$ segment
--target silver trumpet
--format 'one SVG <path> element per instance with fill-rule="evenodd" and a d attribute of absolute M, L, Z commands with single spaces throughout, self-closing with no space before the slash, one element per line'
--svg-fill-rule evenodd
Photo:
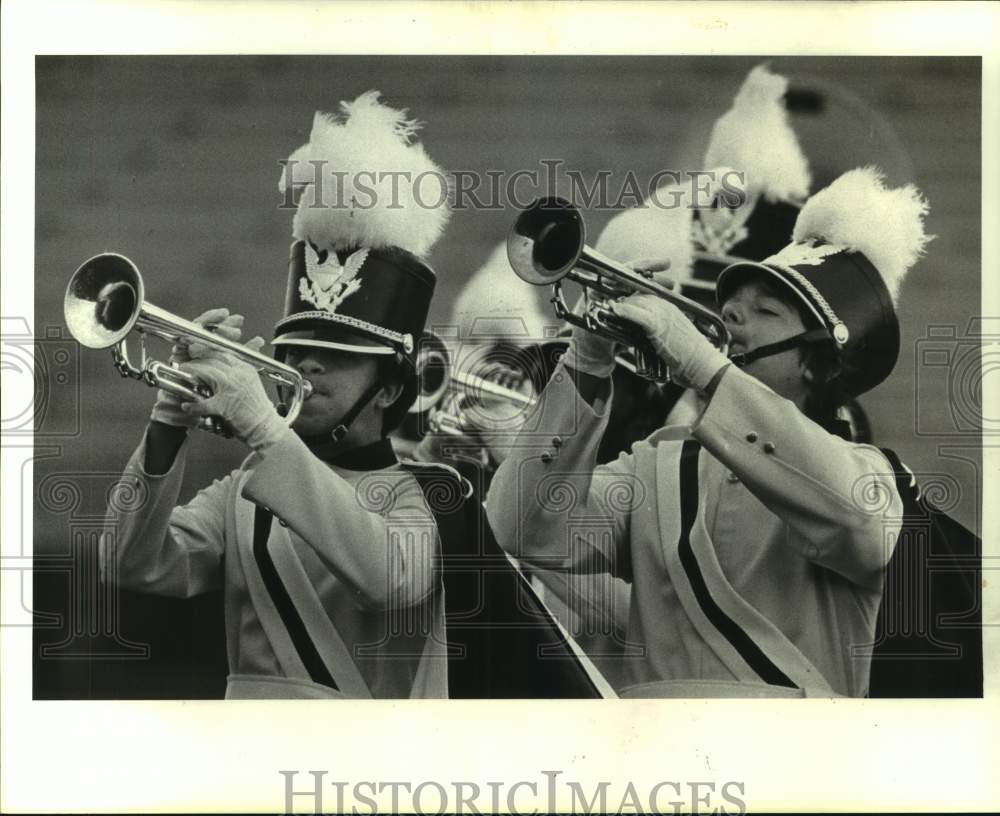
<path fill-rule="evenodd" d="M 283 419 L 290 425 L 294 422 L 313 387 L 297 370 L 236 342 L 224 338 L 206 328 L 177 316 L 145 300 L 143 279 L 134 263 L 119 253 L 103 253 L 86 260 L 71 277 L 64 298 L 64 317 L 70 333 L 84 347 L 97 349 L 112 348 L 114 364 L 121 375 L 139 380 L 189 401 L 211 396 L 211 389 L 196 377 L 169 364 L 147 358 L 144 335 L 152 335 L 174 343 L 194 340 L 231 353 L 253 366 L 264 376 L 291 390 L 292 394 Z M 140 337 L 141 357 L 136 365 L 129 360 L 126 337 L 135 331 Z M 212 416 L 200 420 L 200 427 L 218 433 L 226 433 L 225 424 Z"/>
<path fill-rule="evenodd" d="M 636 292 L 644 292 L 667 300 L 682 311 L 724 355 L 732 338 L 721 318 L 712 311 L 587 246 L 584 220 L 578 208 L 560 197 L 539 198 L 520 214 L 508 237 L 507 248 L 510 265 L 520 278 L 533 285 L 551 285 L 553 307 L 558 317 L 574 325 L 612 339 L 626 347 L 624 354 L 638 376 L 657 382 L 669 382 L 669 371 L 640 328 L 612 313 L 610 304 Z M 582 315 L 576 315 L 566 303 L 562 291 L 562 283 L 566 278 L 584 287 L 586 306 Z"/>
<path fill-rule="evenodd" d="M 485 395 L 498 398 L 519 408 L 530 408 L 536 404 L 537 399 L 478 375 L 455 370 L 447 346 L 435 333 L 427 331 L 422 337 L 416 360 L 416 368 L 418 379 L 418 396 L 409 410 L 411 414 L 428 414 L 427 427 L 431 431 L 455 436 L 473 434 L 478 430 L 474 423 L 470 422 L 460 407 L 463 398 L 479 399 Z"/>

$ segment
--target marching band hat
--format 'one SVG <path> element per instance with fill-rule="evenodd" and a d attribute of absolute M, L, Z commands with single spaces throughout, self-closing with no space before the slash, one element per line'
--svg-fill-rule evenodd
<path fill-rule="evenodd" d="M 929 206 L 913 185 L 887 190 L 880 171 L 869 166 L 847 172 L 807 201 L 796 219 L 791 244 L 761 262 L 741 261 L 724 269 L 717 282 L 717 300 L 719 308 L 748 277 L 763 275 L 791 292 L 814 318 L 814 325 L 824 330 L 822 337 L 834 343 L 839 351 L 842 383 L 848 396 L 857 396 L 880 384 L 892 371 L 898 358 L 900 338 L 896 307 L 901 282 L 931 238 L 924 233 L 923 219 Z"/>
<path fill-rule="evenodd" d="M 363 248 L 352 251 L 319 250 L 312 244 L 302 240 L 292 243 L 284 315 L 275 328 L 274 346 L 303 345 L 379 355 L 400 354 L 410 360 L 426 320 L 435 286 L 435 276 L 431 268 L 411 253 L 396 247 L 375 250 Z"/>
<path fill-rule="evenodd" d="M 678 283 L 681 293 L 707 307 L 715 306 L 714 285 L 720 271 L 733 262 L 746 259 L 759 261 L 777 252 L 788 242 L 797 214 L 808 193 L 810 181 L 809 166 L 789 122 L 783 99 L 789 81 L 761 64 L 749 73 L 729 110 L 714 125 L 703 163 L 711 172 L 707 189 L 695 190 L 691 183 L 664 185 L 640 207 L 627 210 L 613 217 L 600 235 L 595 249 L 621 262 L 665 258 L 671 259 L 671 274 Z"/>
<path fill-rule="evenodd" d="M 468 279 L 455 299 L 451 315 L 452 323 L 461 340 L 476 343 L 505 342 L 512 345 L 526 345 L 555 336 L 562 327 L 562 321 L 549 309 L 543 288 L 524 281 L 513 273 L 508 257 L 505 240 L 492 249 L 486 260 Z"/>
<path fill-rule="evenodd" d="M 759 261 L 776 253 L 787 244 L 803 201 L 807 198 L 810 184 L 810 167 L 789 120 L 784 100 L 788 79 L 771 72 L 765 64 L 751 70 L 735 98 L 731 109 L 715 122 L 705 156 L 705 167 L 713 169 L 717 184 L 727 172 L 742 173 L 744 201 L 733 206 L 732 196 L 716 195 L 711 207 L 695 210 L 691 233 L 694 244 L 694 279 L 714 283 L 724 267 L 741 260 Z"/>
<path fill-rule="evenodd" d="M 309 142 L 296 150 L 285 164 L 279 185 L 280 192 L 298 194 L 283 317 L 275 326 L 273 345 L 280 349 L 294 344 L 376 355 L 395 354 L 412 367 L 418 340 L 426 322 L 436 277 L 425 258 L 449 219 L 447 182 L 442 171 L 414 139 L 421 124 L 408 118 L 406 110 L 395 110 L 381 103 L 379 91 L 369 91 L 352 102 L 341 102 L 338 114 L 315 113 Z"/>
<path fill-rule="evenodd" d="M 507 254 L 507 243 L 505 239 L 492 249 L 484 262 L 468 279 L 456 298 L 451 313 L 452 329 L 457 332 L 459 357 L 451 362 L 464 373 L 479 374 L 479 368 L 499 364 L 524 374 L 531 380 L 536 392 L 541 391 L 569 343 L 559 336 L 564 324 L 551 309 L 545 308 L 547 301 L 543 288 L 524 281 L 513 273 Z"/>

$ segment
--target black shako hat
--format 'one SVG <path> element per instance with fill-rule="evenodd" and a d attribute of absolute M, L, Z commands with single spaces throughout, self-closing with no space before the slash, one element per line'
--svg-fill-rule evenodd
<path fill-rule="evenodd" d="M 397 247 L 347 250 L 318 250 L 305 240 L 292 243 L 283 318 L 275 326 L 274 346 L 302 345 L 378 355 L 399 354 L 412 363 L 428 314 L 435 286 L 435 276 L 431 268 L 411 253 Z"/>
<path fill-rule="evenodd" d="M 285 195 L 297 195 L 283 318 L 275 326 L 274 346 L 304 345 L 377 355 L 397 354 L 412 365 L 435 287 L 435 274 L 424 260 L 450 216 L 444 172 L 427 156 L 423 146 L 414 139 L 420 126 L 403 111 L 383 105 L 378 91 L 369 91 L 350 102 L 341 102 L 337 114 L 316 113 L 308 143 L 297 149 L 285 163 L 278 188 Z"/>
<path fill-rule="evenodd" d="M 814 319 L 814 325 L 824 328 L 839 351 L 842 381 L 848 394 L 855 397 L 879 385 L 893 371 L 901 344 L 896 307 L 901 280 L 923 252 L 929 237 L 924 234 L 923 219 L 929 206 L 913 185 L 890 190 L 884 186 L 882 174 L 873 167 L 849 171 L 807 201 L 796 220 L 790 245 L 760 262 L 740 261 L 724 269 L 717 282 L 717 303 L 720 308 L 742 282 L 755 275 L 763 275 L 793 293 Z"/>

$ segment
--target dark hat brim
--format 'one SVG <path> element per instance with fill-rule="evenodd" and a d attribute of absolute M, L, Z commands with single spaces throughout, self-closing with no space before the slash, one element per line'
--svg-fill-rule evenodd
<path fill-rule="evenodd" d="M 716 284 L 716 305 L 721 309 L 724 304 L 741 285 L 753 277 L 758 276 L 781 284 L 782 288 L 792 293 L 798 301 L 805 305 L 810 313 L 816 318 L 817 324 L 828 329 L 832 328 L 824 317 L 821 310 L 804 289 L 800 287 L 794 278 L 778 267 L 752 261 L 740 261 L 725 268 L 720 274 Z"/>
<path fill-rule="evenodd" d="M 280 322 L 276 328 L 276 332 L 280 332 L 272 341 L 272 346 L 301 346 L 336 350 L 362 354 L 379 355 L 390 355 L 397 352 L 395 346 L 387 340 L 357 329 L 357 327 L 338 320 L 336 315 L 331 315 L 318 319 L 294 318 Z"/>

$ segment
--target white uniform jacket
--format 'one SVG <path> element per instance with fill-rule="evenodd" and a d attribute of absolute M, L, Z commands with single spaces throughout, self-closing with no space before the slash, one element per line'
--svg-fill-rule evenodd
<path fill-rule="evenodd" d="M 316 457 L 292 431 L 264 451 L 250 456 L 240 468 L 202 490 L 186 505 L 176 506 L 184 472 L 185 444 L 168 474 L 154 476 L 144 472 L 145 442 L 136 450 L 110 503 L 102 551 L 104 578 L 136 591 L 183 597 L 224 589 L 229 671 L 227 697 L 309 697 L 394 698 L 447 696 L 447 662 L 444 655 L 443 610 L 434 563 L 438 547 L 437 528 L 417 481 L 397 465 L 385 440 L 377 469 L 357 470 L 331 466 Z"/>
<path fill-rule="evenodd" d="M 492 482 L 486 506 L 499 542 L 513 555 L 541 567 L 583 572 L 608 572 L 632 583 L 627 641 L 643 648 L 624 659 L 627 682 L 621 696 L 864 696 L 871 660 L 853 654 L 872 642 L 885 570 L 899 529 L 902 509 L 890 465 L 878 450 L 833 436 L 803 415 L 796 406 L 733 366 L 726 372 L 708 406 L 690 427 L 662 428 L 606 466 L 594 466 L 609 410 L 599 415 L 580 396 L 566 369 L 558 368 L 541 396 L 540 404 Z"/>

